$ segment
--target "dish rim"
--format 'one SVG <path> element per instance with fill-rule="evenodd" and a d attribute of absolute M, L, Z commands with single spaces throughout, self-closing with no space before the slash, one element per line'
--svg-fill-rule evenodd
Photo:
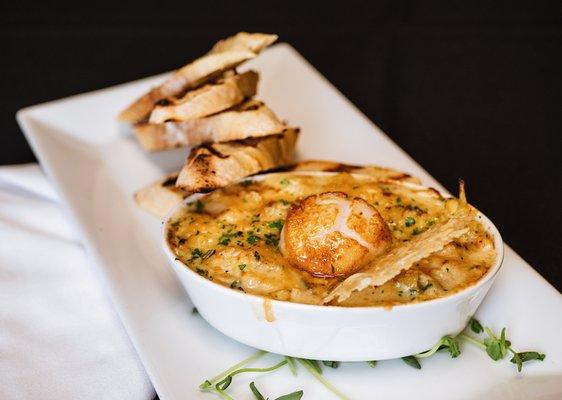
<path fill-rule="evenodd" d="M 268 297 L 235 290 L 205 278 L 198 274 L 177 258 L 167 240 L 170 219 L 187 204 L 192 202 L 213 192 L 207 193 L 193 193 L 174 206 L 163 219 L 161 232 L 162 244 L 165 254 L 175 267 L 189 272 L 193 277 L 209 287 L 224 291 L 225 294 L 231 294 L 238 297 L 242 301 L 249 298 L 253 301 L 260 301 L 269 300 L 272 306 L 274 305 L 308 311 L 332 312 L 336 310 L 340 311 L 357 313 L 369 311 L 385 311 L 421 308 L 450 301 L 454 301 L 458 298 L 467 296 L 477 291 L 489 281 L 494 279 L 502 267 L 504 258 L 504 243 L 500 233 L 491 220 L 479 210 L 476 216 L 481 221 L 488 232 L 492 234 L 496 251 L 496 259 L 494 263 L 482 277 L 474 284 L 449 295 L 428 300 L 411 303 L 402 303 L 391 305 L 380 305 L 351 307 L 332 305 L 318 305 L 279 300 Z M 230 184 L 233 185 L 249 179 L 254 180 L 262 180 L 273 174 L 327 176 L 341 174 L 341 172 L 317 171 L 272 171 L 246 177 Z M 454 197 L 435 188 L 411 182 L 388 179 L 380 179 L 377 181 L 385 181 L 415 188 L 432 190 L 447 198 Z M 346 173 L 354 177 L 368 179 L 369 175 Z"/>

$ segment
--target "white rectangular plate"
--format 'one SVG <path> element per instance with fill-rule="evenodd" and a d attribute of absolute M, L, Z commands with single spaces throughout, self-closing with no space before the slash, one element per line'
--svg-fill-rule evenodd
<path fill-rule="evenodd" d="M 170 269 L 160 246 L 160 221 L 138 209 L 133 200 L 134 191 L 182 165 L 188 151 L 182 149 L 148 155 L 140 149 L 132 136 L 121 132 L 114 118 L 127 104 L 164 78 L 159 76 L 28 108 L 18 113 L 18 120 L 41 163 L 62 197 L 77 225 L 88 252 L 97 266 L 127 331 L 158 393 L 163 400 L 214 398 L 197 390 L 199 383 L 254 351 L 222 335 L 191 311 L 192 305 Z M 507 325 L 509 335 L 518 350 L 535 349 L 547 353 L 546 361 L 529 363 L 519 375 L 509 361 L 493 362 L 481 351 L 465 344 L 462 355 L 455 360 L 441 353 L 424 361 L 422 371 L 415 370 L 396 360 L 382 362 L 373 369 L 363 363 L 345 364 L 338 369 L 326 371 L 326 376 L 353 399 L 445 398 L 450 399 L 483 398 L 562 399 L 562 296 L 513 251 L 507 247 L 503 270 L 478 313 L 480 320 L 498 330 Z M 320 158 L 352 163 L 373 163 L 403 170 L 421 178 L 426 185 L 441 186 L 365 117 L 291 47 L 280 43 L 246 66 L 261 72 L 260 95 L 279 116 L 302 128 L 298 152 L 299 158 Z M 271 398 L 299 389 L 305 392 L 304 399 L 327 399 L 333 396 L 302 370 L 296 378 L 284 370 L 258 377 L 238 376 L 230 390 L 236 399 L 251 397 L 247 384 L 252 380 Z"/>

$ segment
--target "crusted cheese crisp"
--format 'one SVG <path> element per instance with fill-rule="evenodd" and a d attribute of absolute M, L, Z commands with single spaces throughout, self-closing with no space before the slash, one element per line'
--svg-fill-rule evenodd
<path fill-rule="evenodd" d="M 337 286 L 323 301 L 327 303 L 335 299 L 340 302 L 349 298 L 352 292 L 362 290 L 369 286 L 379 286 L 394 278 L 403 271 L 408 269 L 417 262 L 443 249 L 445 245 L 468 232 L 468 223 L 473 219 L 470 215 L 458 218 L 452 218 L 445 223 L 435 226 L 402 245 L 396 247 L 384 256 L 375 261 L 362 272 L 350 276 Z"/>

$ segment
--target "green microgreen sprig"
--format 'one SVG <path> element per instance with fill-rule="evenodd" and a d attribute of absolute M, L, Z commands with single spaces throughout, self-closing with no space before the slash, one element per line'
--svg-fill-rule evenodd
<path fill-rule="evenodd" d="M 460 349 L 458 341 L 452 337 L 447 335 L 441 339 L 430 349 L 424 352 L 415 355 L 415 358 L 420 359 L 426 358 L 431 356 L 440 350 L 447 349 L 447 350 L 452 358 L 456 358 L 461 354 Z"/>
<path fill-rule="evenodd" d="M 534 351 L 518 352 L 513 349 L 510 341 L 507 339 L 506 328 L 501 329 L 499 337 L 488 327 L 483 327 L 478 320 L 472 318 L 469 324 L 470 329 L 477 334 L 485 333 L 487 336 L 483 341 L 463 333 L 459 334 L 459 338 L 468 342 L 485 351 L 492 360 L 497 361 L 505 358 L 507 354 L 512 353 L 511 363 L 516 364 L 518 372 L 522 371 L 523 363 L 534 360 L 543 361 L 547 355 Z"/>
<path fill-rule="evenodd" d="M 322 372 L 320 366 L 316 363 L 310 360 L 302 359 L 298 358 L 297 361 L 314 377 L 324 386 L 341 400 L 348 400 L 348 397 L 345 395 L 338 389 L 322 376 Z"/>
<path fill-rule="evenodd" d="M 522 370 L 523 363 L 534 360 L 543 361 L 546 355 L 535 351 L 516 352 L 507 338 L 506 329 L 502 329 L 498 336 L 490 328 L 482 326 L 478 320 L 473 318 L 469 321 L 468 328 L 475 334 L 483 334 L 487 336 L 481 340 L 463 332 L 454 337 L 448 335 L 443 337 L 431 348 L 421 353 L 409 356 L 402 357 L 403 362 L 416 369 L 422 369 L 421 360 L 427 358 L 442 350 L 446 350 L 452 359 L 461 355 L 460 340 L 470 343 L 483 350 L 494 361 L 504 359 L 508 353 L 512 353 L 511 363 L 516 364 L 518 372 Z M 330 368 L 339 368 L 340 362 L 324 360 L 320 362 L 312 360 L 284 356 L 282 360 L 276 364 L 265 368 L 251 368 L 246 366 L 266 354 L 266 351 L 259 351 L 210 379 L 203 382 L 199 387 L 202 391 L 213 392 L 224 400 L 235 400 L 226 391 L 232 383 L 235 376 L 242 373 L 265 373 L 277 370 L 287 365 L 293 375 L 297 375 L 297 369 L 295 361 L 302 365 L 307 371 L 327 389 L 337 396 L 341 400 L 345 400 L 349 398 L 328 381 L 323 375 L 321 364 Z M 278 397 L 274 400 L 300 400 L 304 394 L 302 390 Z M 257 400 L 266 400 L 253 382 L 249 384 L 251 392 Z M 376 367 L 377 361 L 373 360 L 366 362 L 372 367 Z"/>

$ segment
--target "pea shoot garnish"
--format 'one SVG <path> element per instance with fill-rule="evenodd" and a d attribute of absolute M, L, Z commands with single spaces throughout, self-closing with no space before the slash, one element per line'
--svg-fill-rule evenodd
<path fill-rule="evenodd" d="M 322 361 L 322 364 L 326 366 L 334 369 L 339 367 L 339 362 L 337 361 Z"/>
<path fill-rule="evenodd" d="M 510 360 L 512 363 L 516 364 L 518 372 L 521 372 L 524 362 L 535 360 L 542 361 L 545 359 L 546 355 L 535 351 L 517 352 L 512 348 L 511 341 L 507 340 L 506 328 L 503 328 L 500 333 L 499 337 L 488 327 L 483 327 L 480 322 L 473 318 L 468 325 L 474 333 L 484 333 L 488 336 L 483 341 L 475 338 L 464 333 L 461 333 L 458 337 L 484 350 L 492 360 L 497 361 L 506 357 L 509 353 L 514 354 Z"/>
<path fill-rule="evenodd" d="M 251 368 L 246 366 L 257 360 L 267 353 L 264 351 L 259 351 L 224 371 L 212 378 L 205 380 L 199 387 L 200 391 L 216 393 L 222 400 L 234 400 L 226 391 L 233 381 L 235 376 L 244 373 L 265 373 L 274 371 L 287 365 L 293 374 L 297 375 L 297 369 L 295 361 L 299 363 L 321 383 L 341 400 L 348 400 L 348 398 L 322 376 L 322 369 L 317 361 L 295 358 L 284 356 L 282 360 L 273 366 L 264 368 Z M 300 400 L 303 396 L 303 391 L 299 390 L 276 398 L 275 400 Z M 252 393 L 257 400 L 266 399 L 253 381 L 249 386 Z"/>
<path fill-rule="evenodd" d="M 450 336 L 444 336 L 441 340 L 436 343 L 432 348 L 424 352 L 415 355 L 415 358 L 418 359 L 426 358 L 431 356 L 440 350 L 446 349 L 449 353 L 452 358 L 456 358 L 461 354 L 459 344 L 455 339 Z"/>
<path fill-rule="evenodd" d="M 421 369 L 421 365 L 418 360 L 415 356 L 407 356 L 401 358 L 403 362 L 412 367 L 416 369 Z"/>
<path fill-rule="evenodd" d="M 301 399 L 303 395 L 303 391 L 301 390 L 302 391 L 298 391 L 287 394 L 276 398 L 275 400 L 299 400 Z M 257 400 L 266 400 L 262 394 L 259 391 L 255 385 L 252 381 L 249 386 L 252 392 Z"/>
<path fill-rule="evenodd" d="M 483 340 L 470 336 L 464 332 L 455 337 L 447 335 L 442 338 L 432 347 L 426 351 L 401 358 L 404 363 L 413 368 L 418 369 L 422 368 L 421 360 L 429 357 L 440 351 L 446 351 L 451 358 L 456 358 L 461 354 L 460 341 L 465 341 L 474 345 L 483 350 L 491 359 L 496 361 L 505 358 L 510 352 L 514 356 L 509 360 L 517 366 L 517 370 L 521 371 L 524 363 L 535 360 L 542 361 L 546 358 L 545 354 L 534 351 L 516 352 L 507 338 L 506 329 L 502 329 L 498 336 L 488 327 L 482 326 L 478 320 L 472 318 L 466 328 L 474 333 L 487 335 Z M 318 361 L 284 356 L 281 361 L 269 367 L 261 368 L 245 367 L 267 353 L 264 351 L 259 351 L 212 378 L 204 381 L 199 387 L 202 391 L 216 393 L 222 400 L 234 400 L 226 391 L 232 384 L 235 376 L 244 373 L 268 373 L 281 368 L 286 365 L 294 376 L 298 374 L 297 362 L 327 389 L 341 400 L 348 400 L 347 396 L 334 386 L 324 377 L 321 365 L 334 369 L 340 366 L 341 362 L 328 360 Z M 298 390 L 272 400 L 300 400 L 303 396 L 303 390 Z M 256 400 L 265 400 L 270 398 L 264 396 L 252 381 L 249 386 L 251 392 Z M 377 361 L 373 360 L 366 363 L 373 368 L 377 365 Z"/>
<path fill-rule="evenodd" d="M 483 328 L 479 321 L 474 318 L 471 318 L 469 322 L 470 329 L 475 333 L 479 334 L 479 333 L 483 332 Z"/>

